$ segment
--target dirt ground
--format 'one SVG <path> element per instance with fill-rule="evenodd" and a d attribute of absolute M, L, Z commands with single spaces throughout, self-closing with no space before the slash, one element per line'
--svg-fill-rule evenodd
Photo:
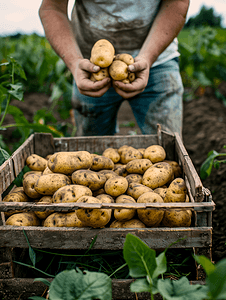
<path fill-rule="evenodd" d="M 206 89 L 204 95 L 196 97 L 192 100 L 184 102 L 183 140 L 185 146 L 198 173 L 201 165 L 206 158 L 209 151 L 214 150 L 221 152 L 226 151 L 223 147 L 226 143 L 226 107 L 221 99 L 220 101 L 211 89 Z M 226 221 L 225 217 L 226 213 L 226 205 L 224 204 L 226 191 L 226 164 L 221 164 L 219 170 L 213 169 L 210 177 L 203 181 L 203 185 L 211 191 L 216 208 L 213 214 L 213 260 L 216 261 L 226 257 Z M 12 103 L 20 108 L 28 120 L 32 121 L 34 112 L 41 108 L 49 106 L 48 96 L 44 94 L 37 94 L 25 94 L 25 101 Z M 121 107 L 118 115 L 119 125 L 126 124 L 134 120 L 136 127 L 119 127 L 120 131 L 118 134 L 122 135 L 135 133 L 139 134 L 140 132 L 135 120 L 133 114 L 126 100 Z M 219 88 L 219 92 L 226 97 L 226 83 L 222 83 Z M 13 139 L 9 132 L 7 135 L 9 141 Z"/>

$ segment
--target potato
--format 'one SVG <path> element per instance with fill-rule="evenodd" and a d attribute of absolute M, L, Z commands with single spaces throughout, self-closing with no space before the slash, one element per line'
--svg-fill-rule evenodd
<path fill-rule="evenodd" d="M 114 197 L 116 197 L 125 193 L 128 187 L 128 181 L 123 177 L 118 176 L 118 177 L 109 178 L 106 182 L 104 186 L 105 192 L 110 195 Z"/>
<path fill-rule="evenodd" d="M 143 175 L 143 177 L 142 184 L 147 186 L 153 189 L 160 187 L 168 183 L 171 179 L 173 175 L 173 170 L 171 166 L 167 163 L 163 162 L 157 162 L 159 163 L 154 163 L 152 166 L 147 169 Z"/>
<path fill-rule="evenodd" d="M 116 163 L 120 160 L 120 156 L 117 149 L 112 148 L 108 148 L 101 154 L 104 156 L 109 158 L 114 162 L 112 163 Z"/>
<path fill-rule="evenodd" d="M 121 53 L 123 54 L 117 54 L 114 59 L 114 61 L 116 60 L 120 60 L 127 64 L 128 65 L 132 64 L 134 63 L 134 59 L 132 55 L 125 53 Z"/>
<path fill-rule="evenodd" d="M 125 165 L 118 163 L 114 165 L 114 171 L 116 174 L 116 175 L 120 176 L 125 177 L 129 174 L 128 173 L 126 169 L 126 165 Z"/>
<path fill-rule="evenodd" d="M 132 83 L 136 78 L 136 77 L 135 73 L 129 72 L 128 77 L 129 82 Z"/>
<path fill-rule="evenodd" d="M 182 177 L 182 169 L 179 164 L 175 161 L 164 160 L 164 162 L 166 162 L 170 164 L 172 166 L 174 175 L 175 178 L 180 177 Z"/>
<path fill-rule="evenodd" d="M 47 210 L 45 211 L 34 211 L 35 215 L 40 219 L 46 219 L 52 212 L 53 214 L 53 211 Z M 37 202 L 37 206 L 39 204 L 46 204 L 54 202 L 52 200 L 52 196 L 44 196 Z"/>
<path fill-rule="evenodd" d="M 90 78 L 90 79 L 92 82 L 96 82 L 97 81 L 94 76 L 93 73 L 91 73 Z"/>
<path fill-rule="evenodd" d="M 115 53 L 115 50 L 113 46 L 108 40 L 104 39 L 100 39 L 94 44 L 91 50 L 91 54 L 90 61 L 94 64 L 102 68 L 105 68 L 111 65 L 113 61 Z"/>
<path fill-rule="evenodd" d="M 101 170 L 99 171 L 98 172 L 98 173 L 103 174 L 106 178 L 107 179 L 108 179 L 119 175 L 117 174 L 112 170 Z"/>
<path fill-rule="evenodd" d="M 112 210 L 110 209 L 106 209 L 78 208 L 77 213 L 77 217 L 87 226 L 89 226 L 95 228 L 102 228 L 110 222 Z M 79 199 L 78 199 L 77 203 L 102 203 L 101 200 L 91 196 L 84 196 Z"/>
<path fill-rule="evenodd" d="M 82 185 L 88 187 L 91 191 L 97 190 L 103 187 L 107 179 L 106 176 L 100 173 L 95 172 L 91 170 L 79 170 L 72 173 L 72 182 L 77 185 Z"/>
<path fill-rule="evenodd" d="M 42 175 L 50 174 L 54 174 L 53 173 L 49 168 L 48 166 L 47 166 L 42 173 Z"/>
<path fill-rule="evenodd" d="M 2 201 L 5 202 L 28 202 L 29 200 L 29 199 L 25 192 L 23 191 L 23 187 L 18 187 L 14 189 L 14 190 L 4 197 Z M 17 210 L 11 210 L 13 211 L 4 212 L 5 216 L 8 217 L 16 213 L 23 212 L 25 211 Z"/>
<path fill-rule="evenodd" d="M 42 195 L 52 195 L 60 188 L 67 185 L 70 185 L 71 183 L 70 179 L 66 175 L 62 174 L 46 174 L 48 175 L 43 175 L 38 178 L 34 185 L 34 188 L 36 192 Z"/>
<path fill-rule="evenodd" d="M 32 212 L 24 212 L 22 213 L 17 213 L 10 216 L 6 221 L 6 225 L 21 226 L 39 226 L 40 224 L 40 222 L 37 216 Z"/>
<path fill-rule="evenodd" d="M 127 180 L 129 185 L 131 182 L 140 183 L 141 185 L 142 181 L 142 175 L 138 174 L 130 174 L 125 177 Z"/>
<path fill-rule="evenodd" d="M 167 187 L 161 187 L 154 189 L 154 192 L 160 195 L 163 199 L 164 200 L 167 190 Z"/>
<path fill-rule="evenodd" d="M 130 173 L 141 174 L 143 175 L 148 168 L 152 165 L 153 165 L 151 161 L 148 159 L 144 159 L 140 158 L 142 159 L 135 159 L 127 163 L 126 168 L 127 172 Z"/>
<path fill-rule="evenodd" d="M 96 198 L 98 199 L 103 203 L 114 203 L 114 199 L 109 195 L 105 194 L 99 194 L 101 195 L 97 195 Z"/>
<path fill-rule="evenodd" d="M 152 145 L 145 149 L 143 157 L 151 160 L 152 163 L 156 163 L 165 160 L 166 156 L 166 154 L 165 150 L 162 146 L 158 145 Z"/>
<path fill-rule="evenodd" d="M 148 209 L 137 209 L 138 218 L 147 226 L 150 227 L 155 227 L 159 226 L 163 218 L 164 214 L 164 210 Z M 148 192 L 143 194 L 137 199 L 137 203 L 164 203 L 164 202 L 161 196 L 156 193 L 152 192 Z"/>
<path fill-rule="evenodd" d="M 118 152 L 121 157 L 122 151 L 126 150 L 129 146 L 130 147 L 129 145 L 125 145 L 121 146 L 119 149 L 118 147 Z"/>
<path fill-rule="evenodd" d="M 71 175 L 74 171 L 81 169 L 88 169 L 92 166 L 93 160 L 92 156 L 91 155 L 88 151 L 75 151 L 73 152 L 58 152 L 54 154 L 49 158 L 48 162 L 48 166 L 51 171 L 55 173 L 59 173 L 67 175 Z"/>
<path fill-rule="evenodd" d="M 129 220 L 125 222 L 123 222 L 122 227 L 123 228 L 146 228 L 146 226 L 143 222 L 138 219 L 133 219 Z"/>
<path fill-rule="evenodd" d="M 46 218 L 43 224 L 44 227 L 77 227 L 81 228 L 82 227 L 86 227 L 86 225 L 78 219 L 77 214 L 77 212 L 72 212 L 64 213 L 60 212 L 57 212 L 53 213 Z"/>
<path fill-rule="evenodd" d="M 71 184 L 72 185 L 67 185 L 60 188 L 53 194 L 53 197 L 52 202 L 55 203 L 68 203 L 77 202 L 78 199 L 83 196 L 92 196 L 92 192 L 91 189 L 86 186 L 81 185 Z"/>
<path fill-rule="evenodd" d="M 119 156 L 121 156 L 120 161 L 122 164 L 126 164 L 131 161 L 137 159 L 142 159 L 142 155 L 141 152 L 133 147 L 129 146 L 131 147 L 128 147 L 121 151 L 121 155 Z"/>
<path fill-rule="evenodd" d="M 154 191 L 150 188 L 142 184 L 137 183 L 133 182 L 128 185 L 127 194 L 134 198 L 135 200 L 139 198 L 143 193 L 149 192 L 153 192 Z"/>
<path fill-rule="evenodd" d="M 95 197 L 97 197 L 99 195 L 106 194 L 104 188 L 99 189 L 94 191 L 93 192 L 92 196 Z"/>
<path fill-rule="evenodd" d="M 142 155 L 143 156 L 144 154 L 145 148 L 139 148 L 137 149 Z M 142 158 L 143 158 L 143 157 L 142 157 Z"/>
<path fill-rule="evenodd" d="M 167 211 L 165 211 L 164 216 L 162 221 L 162 225 L 168 227 L 189 227 L 191 224 L 191 215 L 189 211 L 185 210 L 180 210 L 170 209 Z"/>
<path fill-rule="evenodd" d="M 36 154 L 31 154 L 33 155 L 28 156 L 26 160 L 26 163 L 29 168 L 34 171 L 42 171 L 46 168 L 47 164 L 47 160 L 44 158 Z"/>
<path fill-rule="evenodd" d="M 187 189 L 185 182 L 183 178 L 175 178 L 170 184 L 167 190 L 164 200 L 164 202 L 184 202 L 186 201 Z"/>
<path fill-rule="evenodd" d="M 118 60 L 114 60 L 116 61 L 113 61 L 109 68 L 109 73 L 112 79 L 117 81 L 118 80 L 120 81 L 126 79 L 128 76 L 128 68 L 127 64 L 122 61 Z"/>
<path fill-rule="evenodd" d="M 126 84 L 129 84 L 130 82 L 128 78 L 124 79 L 120 81 Z"/>
<path fill-rule="evenodd" d="M 25 173 L 24 172 L 23 179 L 24 180 L 28 175 L 35 174 L 41 176 L 43 172 L 41 171 L 29 171 Z"/>
<path fill-rule="evenodd" d="M 24 191 L 28 197 L 33 198 L 31 199 L 36 199 L 41 198 L 42 195 L 37 191 L 36 192 L 35 187 L 34 189 L 35 184 L 42 175 L 37 174 L 33 173 L 35 174 L 30 174 L 26 176 L 23 180 L 23 187 Z"/>
<path fill-rule="evenodd" d="M 136 209 L 124 209 L 120 208 L 118 209 L 114 209 L 114 216 L 116 220 L 121 221 L 126 221 L 130 220 L 134 217 L 136 213 Z M 127 195 L 121 195 L 117 197 L 115 201 L 117 203 L 130 203 L 132 204 L 137 202 L 131 196 Z"/>
<path fill-rule="evenodd" d="M 104 79 L 104 78 L 108 78 L 109 77 L 109 73 L 108 68 L 101 68 L 100 71 L 96 72 L 97 73 L 92 73 L 93 78 L 94 76 L 95 81 L 100 81 Z"/>
<path fill-rule="evenodd" d="M 90 168 L 93 171 L 99 171 L 105 169 L 109 170 L 113 170 L 114 166 L 114 165 L 113 161 L 110 158 L 100 155 L 95 157 L 94 156 L 92 164 Z"/>
<path fill-rule="evenodd" d="M 110 225 L 109 227 L 112 228 L 122 228 L 124 222 L 116 220 L 114 220 Z"/>

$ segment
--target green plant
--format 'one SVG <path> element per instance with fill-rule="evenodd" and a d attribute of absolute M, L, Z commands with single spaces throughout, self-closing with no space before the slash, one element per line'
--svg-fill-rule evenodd
<path fill-rule="evenodd" d="M 226 163 L 226 159 L 223 159 L 219 160 L 216 158 L 226 156 L 226 153 L 218 153 L 217 151 L 213 150 L 208 153 L 207 158 L 202 164 L 200 170 L 200 175 L 201 179 L 205 180 L 209 175 L 210 177 L 211 172 L 213 167 L 217 169 L 219 169 L 221 163 Z M 226 145 L 222 148 L 226 149 Z"/>

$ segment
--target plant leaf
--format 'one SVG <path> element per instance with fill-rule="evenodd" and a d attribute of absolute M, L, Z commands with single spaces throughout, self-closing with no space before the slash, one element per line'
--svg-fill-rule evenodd
<path fill-rule="evenodd" d="M 0 149 L 0 165 L 2 165 L 6 160 L 10 158 L 10 157 L 9 153 L 5 150 L 1 148 Z"/>
<path fill-rule="evenodd" d="M 34 250 L 33 249 L 30 244 L 27 236 L 25 230 L 23 230 L 23 232 L 24 234 L 29 247 L 29 256 L 33 266 L 35 267 L 36 259 L 36 254 Z"/>
<path fill-rule="evenodd" d="M 143 279 L 137 279 L 133 282 L 130 284 L 130 288 L 131 292 L 141 293 L 142 292 L 152 292 L 152 291 L 151 287 L 146 278 L 141 278 Z"/>
<path fill-rule="evenodd" d="M 163 251 L 163 252 L 159 254 L 156 258 L 157 267 L 155 269 L 153 274 L 153 278 L 157 278 L 159 275 L 164 274 L 167 270 L 167 262 L 165 254 L 165 251 Z"/>
<path fill-rule="evenodd" d="M 134 278 L 138 278 L 142 277 L 149 276 L 149 280 L 151 280 L 151 278 L 157 265 L 155 259 L 156 255 L 155 251 L 151 249 L 142 241 L 137 237 L 131 234 L 127 234 L 123 249 L 123 254 L 124 258 L 128 265 L 129 269 L 130 276 Z"/>
<path fill-rule="evenodd" d="M 206 257 L 202 255 L 198 256 L 194 256 L 194 259 L 202 266 L 204 270 L 208 277 L 215 269 L 215 265 L 211 262 L 211 260 Z"/>
<path fill-rule="evenodd" d="M 28 299 L 35 300 L 41 300 L 45 299 L 45 300 L 47 299 L 42 297 L 36 296 L 31 296 L 33 297 L 29 297 Z"/>
<path fill-rule="evenodd" d="M 206 283 L 208 287 L 209 291 L 210 294 L 212 299 L 226 299 L 226 259 L 222 259 L 222 260 L 218 262 L 215 266 L 215 269 L 209 275 L 206 280 Z"/>
<path fill-rule="evenodd" d="M 162 279 L 158 280 L 158 289 L 162 296 L 163 297 L 168 300 L 202 300 L 206 298 L 207 298 L 207 291 L 208 291 L 206 287 L 201 285 L 190 285 L 189 281 L 186 277 L 182 277 L 178 280 Z"/>
<path fill-rule="evenodd" d="M 60 273 L 55 277 L 50 286 L 49 293 L 49 300 L 91 300 L 93 299 L 108 300 L 112 299 L 111 279 L 105 274 L 101 273 L 85 271 L 85 274 L 78 270 L 67 270 Z"/>
<path fill-rule="evenodd" d="M 52 282 L 50 282 L 47 280 L 43 278 L 36 278 L 35 277 L 34 282 L 41 282 L 45 284 L 49 287 L 51 283 Z"/>
<path fill-rule="evenodd" d="M 208 158 L 205 160 L 201 166 L 200 171 L 200 176 L 202 180 L 203 178 L 203 180 L 207 178 L 211 173 L 214 161 L 214 159 L 220 154 L 214 150 L 212 151 L 208 154 Z"/>

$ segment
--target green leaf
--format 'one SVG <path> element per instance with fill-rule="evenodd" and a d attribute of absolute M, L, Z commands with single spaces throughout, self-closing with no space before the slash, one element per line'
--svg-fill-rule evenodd
<path fill-rule="evenodd" d="M 215 266 L 211 261 L 211 260 L 206 257 L 202 255 L 200 256 L 194 256 L 194 258 L 198 263 L 199 264 L 202 266 L 205 272 L 208 276 L 215 270 Z"/>
<path fill-rule="evenodd" d="M 165 251 L 161 252 L 163 253 L 160 253 L 156 259 L 157 266 L 154 271 L 153 276 L 153 278 L 157 278 L 159 275 L 164 274 L 167 270 L 167 262 L 165 254 Z"/>
<path fill-rule="evenodd" d="M 33 249 L 30 244 L 27 236 L 25 231 L 23 229 L 23 232 L 24 234 L 29 247 L 29 256 L 33 266 L 35 267 L 36 259 L 36 254 L 34 250 Z"/>
<path fill-rule="evenodd" d="M 1 148 L 0 149 L 0 165 L 2 165 L 6 160 L 10 158 L 10 154 L 5 150 Z"/>
<path fill-rule="evenodd" d="M 128 264 L 130 276 L 134 278 L 138 278 L 142 277 L 149 276 L 149 280 L 151 280 L 151 278 L 157 265 L 155 259 L 156 255 L 155 251 L 151 249 L 142 241 L 137 237 L 131 234 L 127 234 L 123 249 L 123 255 L 126 262 Z"/>
<path fill-rule="evenodd" d="M 45 284 L 49 287 L 51 283 L 52 282 L 50 282 L 47 280 L 43 278 L 36 278 L 35 277 L 34 282 L 41 282 Z"/>
<path fill-rule="evenodd" d="M 212 151 L 208 154 L 208 158 L 205 160 L 201 166 L 200 171 L 200 176 L 202 180 L 203 178 L 203 180 L 207 178 L 211 173 L 214 161 L 214 160 L 219 154 L 219 153 L 213 150 L 214 151 Z"/>
<path fill-rule="evenodd" d="M 206 298 L 207 298 L 207 291 L 208 291 L 206 287 L 201 285 L 190 285 L 189 281 L 186 277 L 182 277 L 178 280 L 162 279 L 158 280 L 158 289 L 160 293 L 165 299 L 170 300 L 202 300 Z"/>
<path fill-rule="evenodd" d="M 76 270 L 67 270 L 60 273 L 55 277 L 50 286 L 49 293 L 49 300 L 91 300 L 93 299 L 108 300 L 112 299 L 111 279 L 105 274 L 101 273 L 85 271 L 85 275 L 78 269 Z"/>
<path fill-rule="evenodd" d="M 9 90 L 8 93 L 14 97 L 12 98 L 18 99 L 16 100 L 22 101 L 23 99 L 23 91 L 15 90 Z"/>
<path fill-rule="evenodd" d="M 211 272 L 208 276 L 206 280 L 206 283 L 209 290 L 209 294 L 210 294 L 212 299 L 226 299 L 226 259 L 223 259 L 216 264 L 215 267 L 214 271 Z"/>
<path fill-rule="evenodd" d="M 144 279 L 138 279 L 133 282 L 130 284 L 130 288 L 131 292 L 141 293 L 142 292 L 150 292 L 151 294 L 152 290 L 151 287 L 146 278 L 142 278 Z"/>

